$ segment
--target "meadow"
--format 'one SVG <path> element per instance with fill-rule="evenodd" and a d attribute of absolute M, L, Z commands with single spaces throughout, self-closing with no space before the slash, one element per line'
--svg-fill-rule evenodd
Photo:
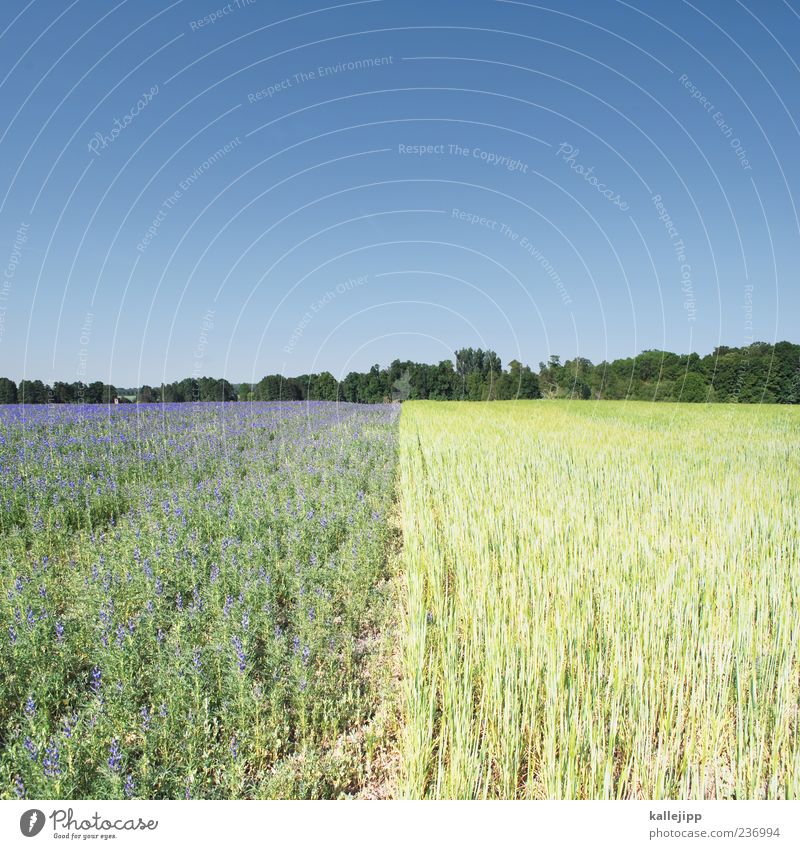
<path fill-rule="evenodd" d="M 486 402 L 409 402 L 401 405 L 361 405 L 330 402 L 0 407 L 0 797 L 9 798 L 331 798 L 366 796 L 418 798 L 797 798 L 800 794 L 800 543 L 800 409 L 785 406 L 542 401 Z"/>
<path fill-rule="evenodd" d="M 4 798 L 186 798 L 335 797 L 365 785 L 373 752 L 380 651 L 379 635 L 390 603 L 387 564 L 396 454 L 397 408 L 316 403 L 292 404 L 0 407 L 0 792 Z"/>
<path fill-rule="evenodd" d="M 401 422 L 400 497 L 404 528 L 403 716 L 400 795 L 415 798 L 797 798 L 800 793 L 800 536 L 800 410 L 778 406 L 698 407 L 672 404 L 538 402 L 465 405 L 427 402 L 405 406 Z"/>

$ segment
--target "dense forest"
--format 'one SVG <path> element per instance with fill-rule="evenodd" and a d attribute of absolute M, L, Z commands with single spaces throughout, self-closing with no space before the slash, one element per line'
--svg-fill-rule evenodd
<path fill-rule="evenodd" d="M 19 385 L 7 378 L 0 378 L 0 404 L 88 403 L 92 404 L 215 401 L 332 400 L 365 403 L 420 399 L 473 401 L 548 398 L 653 400 L 696 402 L 800 403 L 800 345 L 784 342 L 773 344 L 759 342 L 740 348 L 720 346 L 704 357 L 648 349 L 636 357 L 595 364 L 581 357 L 562 362 L 556 354 L 535 371 L 513 359 L 505 370 L 496 352 L 465 348 L 455 352 L 453 360 L 445 360 L 435 365 L 396 360 L 386 369 L 375 364 L 368 372 L 352 372 L 339 382 L 330 372 L 289 377 L 268 374 L 255 384 L 233 384 L 223 378 L 189 378 L 172 383 L 124 390 L 98 381 L 90 384 L 55 382 L 50 386 L 39 380 L 22 380 Z"/>

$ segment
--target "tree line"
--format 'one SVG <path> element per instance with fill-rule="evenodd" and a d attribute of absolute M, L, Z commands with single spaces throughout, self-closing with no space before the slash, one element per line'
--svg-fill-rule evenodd
<path fill-rule="evenodd" d="M 758 342 L 739 348 L 720 346 L 704 357 L 648 349 L 636 357 L 595 364 L 581 356 L 563 361 L 555 354 L 536 371 L 512 359 L 505 370 L 495 351 L 469 348 L 456 351 L 452 360 L 444 360 L 435 365 L 395 360 L 385 369 L 376 364 L 367 372 L 351 372 L 340 382 L 329 372 L 286 377 L 278 374 L 268 375 L 256 383 L 233 384 L 224 379 L 200 377 L 153 386 L 120 389 L 106 383 L 56 382 L 50 387 L 39 380 L 23 380 L 17 385 L 12 379 L 0 378 L 0 404 L 87 403 L 91 404 L 232 401 L 319 400 L 365 403 L 412 400 L 454 400 L 475 401 L 548 398 L 764 403 L 800 403 L 800 345 L 784 342 L 774 344 Z"/>
<path fill-rule="evenodd" d="M 541 362 L 538 376 L 543 397 L 593 398 L 698 402 L 780 403 L 791 404 L 800 403 L 800 345 L 784 341 L 774 344 L 757 342 L 741 347 L 719 346 L 703 358 L 695 353 L 682 355 L 660 350 L 646 350 L 636 357 L 594 364 L 583 357 L 562 362 L 554 355 L 546 364 Z"/>

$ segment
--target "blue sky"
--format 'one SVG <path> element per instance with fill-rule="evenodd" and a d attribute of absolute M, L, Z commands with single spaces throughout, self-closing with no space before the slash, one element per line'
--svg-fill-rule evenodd
<path fill-rule="evenodd" d="M 267 373 L 330 370 L 337 376 L 396 358 L 436 362 L 464 345 L 487 347 L 535 365 L 554 353 L 599 361 L 653 348 L 706 353 L 718 345 L 798 338 L 798 128 L 800 124 L 800 3 L 788 2 L 530 2 L 319 2 L 98 0 L 6 0 L 0 28 L 0 72 L 4 112 L 0 142 L 0 373 L 18 379 L 105 380 L 122 387 L 207 373 L 249 382 Z"/>

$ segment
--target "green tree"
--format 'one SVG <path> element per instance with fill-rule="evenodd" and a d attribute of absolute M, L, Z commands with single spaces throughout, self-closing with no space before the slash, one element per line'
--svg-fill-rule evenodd
<path fill-rule="evenodd" d="M 403 401 L 408 400 L 411 394 L 411 382 L 409 369 L 405 369 L 401 374 L 392 384 L 392 401 Z"/>
<path fill-rule="evenodd" d="M 281 391 L 281 400 L 291 401 L 298 400 L 306 400 L 307 396 L 308 379 L 307 375 L 300 378 L 287 378 L 283 383 Z"/>
<path fill-rule="evenodd" d="M 44 404 L 49 402 L 51 393 L 50 387 L 45 385 L 41 380 L 21 380 L 18 390 L 18 397 L 19 403 L 30 404 Z"/>
<path fill-rule="evenodd" d="M 457 376 L 454 370 L 452 361 L 448 360 L 443 360 L 438 364 L 433 375 L 433 379 L 432 394 L 428 396 L 437 400 L 452 400 L 456 395 Z"/>
<path fill-rule="evenodd" d="M 200 386 L 197 380 L 193 378 L 186 378 L 178 383 L 177 388 L 177 393 L 180 397 L 175 400 L 181 400 L 185 402 L 196 402 L 200 400 Z"/>
<path fill-rule="evenodd" d="M 335 401 L 338 397 L 338 382 L 330 372 L 325 371 L 317 375 L 311 375 L 309 381 L 309 387 L 308 398 L 314 400 Z"/>
<path fill-rule="evenodd" d="M 227 380 L 214 378 L 202 377 L 197 382 L 197 400 L 204 402 L 214 402 L 237 401 L 237 396 L 233 386 Z"/>
<path fill-rule="evenodd" d="M 278 374 L 264 376 L 254 387 L 254 400 L 259 401 L 273 401 L 280 400 L 281 396 L 281 390 L 285 379 Z"/>
<path fill-rule="evenodd" d="M 486 391 L 484 379 L 479 371 L 473 371 L 466 377 L 466 398 L 470 401 L 479 401 L 484 400 Z"/>
<path fill-rule="evenodd" d="M 103 390 L 104 388 L 102 381 L 96 381 L 85 387 L 84 394 L 84 401 L 87 403 L 102 403 L 104 394 Z"/>
<path fill-rule="evenodd" d="M 181 388 L 181 384 L 175 382 L 168 384 L 162 384 L 159 394 L 160 396 L 158 400 L 164 403 L 172 403 L 183 402 L 191 399 L 184 398 Z"/>
<path fill-rule="evenodd" d="M 709 386 L 701 375 L 696 372 L 688 372 L 684 379 L 676 382 L 673 393 L 676 400 L 684 402 L 697 403 L 702 403 L 709 400 Z"/>
<path fill-rule="evenodd" d="M 4 377 L 0 377 L 0 404 L 16 404 L 18 401 L 18 393 L 16 383 L 11 379 Z"/>
<path fill-rule="evenodd" d="M 515 380 L 517 395 L 518 399 L 536 399 L 541 398 L 541 395 L 538 376 L 527 365 L 520 368 L 518 383 Z"/>
<path fill-rule="evenodd" d="M 56 381 L 53 385 L 53 402 L 59 404 L 72 403 L 75 398 L 75 385 L 60 381 Z M 78 384 L 79 391 L 83 384 Z"/>

